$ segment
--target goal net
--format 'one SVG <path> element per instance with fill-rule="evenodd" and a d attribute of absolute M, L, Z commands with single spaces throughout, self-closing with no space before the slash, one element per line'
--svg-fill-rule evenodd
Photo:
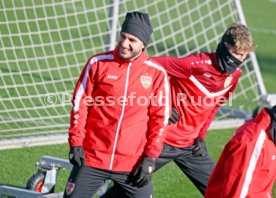
<path fill-rule="evenodd" d="M 71 108 L 70 102 L 73 89 L 87 58 L 96 53 L 112 49 L 115 47 L 121 24 L 127 12 L 136 10 L 149 13 L 154 30 L 147 50 L 149 55 L 168 55 L 180 57 L 202 51 L 214 51 L 223 33 L 229 24 L 236 21 L 246 24 L 239 0 L 168 0 L 101 0 L 97 1 L 69 0 L 32 0 L 28 1 L 22 0 L 15 1 L 0 1 L 0 73 L 0 91 L 1 95 L 0 102 L 1 109 L 0 122 L 0 139 L 39 136 L 55 134 L 66 134 L 69 126 L 69 115 Z M 252 52 L 243 65 L 243 74 L 237 87 L 232 97 L 231 104 L 220 109 L 216 119 L 226 121 L 230 119 L 248 119 L 260 98 L 265 92 L 255 55 Z M 231 125 L 218 124 L 222 127 Z"/>

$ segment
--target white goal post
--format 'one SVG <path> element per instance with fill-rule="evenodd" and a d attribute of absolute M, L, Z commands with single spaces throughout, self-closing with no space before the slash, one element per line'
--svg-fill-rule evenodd
<path fill-rule="evenodd" d="M 246 24 L 241 5 L 239 0 L 104 0 L 93 0 L 89 1 L 79 0 L 18 0 L 16 1 L 0 1 L 0 91 L 1 95 L 0 102 L 1 109 L 0 120 L 0 148 L 24 146 L 32 145 L 38 138 L 41 144 L 51 143 L 50 135 L 54 136 L 55 142 L 67 142 L 66 136 L 69 125 L 69 117 L 71 106 L 70 99 L 73 89 L 87 58 L 94 54 L 115 48 L 120 26 L 127 12 L 136 10 L 149 13 L 154 30 L 147 50 L 149 55 L 168 55 L 180 57 L 202 51 L 214 51 L 223 33 L 229 24 L 236 22 Z M 261 99 L 266 93 L 255 54 L 251 53 L 243 65 L 243 74 L 233 95 L 231 105 L 221 108 L 216 118 L 220 122 L 213 122 L 213 128 L 237 127 L 244 120 L 249 118 Z"/>

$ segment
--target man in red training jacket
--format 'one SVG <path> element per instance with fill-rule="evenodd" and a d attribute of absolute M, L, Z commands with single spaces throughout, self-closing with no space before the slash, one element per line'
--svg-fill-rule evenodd
<path fill-rule="evenodd" d="M 273 198 L 272 190 L 276 177 L 276 107 L 275 105 L 272 109 L 265 108 L 254 118 L 247 122 L 237 130 L 235 134 L 232 138 L 226 145 L 214 170 L 209 181 L 205 195 L 205 198 L 243 198 L 247 197 L 258 198 Z"/>
<path fill-rule="evenodd" d="M 165 134 L 165 127 L 168 121 L 170 111 L 169 96 L 169 85 L 166 72 L 161 66 L 149 59 L 145 49 L 148 43 L 152 30 L 148 14 L 137 12 L 131 12 L 126 15 L 121 31 L 118 44 L 115 50 L 95 55 L 88 59 L 74 90 L 72 103 L 73 107 L 71 113 L 69 133 L 69 139 L 70 151 L 69 160 L 74 165 L 68 180 L 64 194 L 64 198 L 91 198 L 106 179 L 110 179 L 120 187 L 120 192 L 124 197 L 139 198 L 152 198 L 151 176 L 154 170 L 156 159 L 162 151 Z"/>
<path fill-rule="evenodd" d="M 170 161 L 174 161 L 179 168 L 183 171 L 203 195 L 205 192 L 209 178 L 214 168 L 214 162 L 209 155 L 204 141 L 207 131 L 217 112 L 220 106 L 226 103 L 230 96 L 234 91 L 242 72 L 240 66 L 246 58 L 249 52 L 253 51 L 256 48 L 251 33 L 245 25 L 235 23 L 230 25 L 224 33 L 217 47 L 216 52 L 209 53 L 205 52 L 181 58 L 167 57 L 155 57 L 152 59 L 163 65 L 170 77 L 172 105 L 178 111 L 180 118 L 176 124 L 168 125 L 164 148 L 156 163 L 156 170 L 162 167 Z"/>

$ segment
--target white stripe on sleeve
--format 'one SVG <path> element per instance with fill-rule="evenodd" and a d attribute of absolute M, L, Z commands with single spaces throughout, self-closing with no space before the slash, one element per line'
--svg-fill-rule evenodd
<path fill-rule="evenodd" d="M 264 142 L 266 138 L 266 134 L 264 130 L 263 129 L 260 133 L 256 143 L 250 160 L 248 169 L 247 170 L 245 179 L 244 184 L 243 184 L 241 193 L 240 198 L 244 198 L 246 197 L 248 192 L 249 186 L 252 180 L 252 176 L 259 158 L 261 151 L 263 147 Z"/>
<path fill-rule="evenodd" d="M 170 106 L 169 99 L 170 97 L 169 88 L 170 90 L 169 85 L 167 73 L 164 68 L 155 63 L 151 61 L 146 61 L 145 63 L 148 65 L 153 67 L 163 72 L 165 77 L 164 82 L 165 80 L 164 84 L 165 94 L 164 93 L 165 97 L 165 116 L 164 125 L 167 125 L 168 124 L 168 120 L 170 116 Z"/>
<path fill-rule="evenodd" d="M 228 87 L 227 88 L 222 90 L 218 92 L 212 93 L 207 90 L 192 74 L 189 78 L 199 90 L 205 94 L 206 96 L 210 98 L 222 95 L 226 93 L 232 86 L 232 85 Z"/>
<path fill-rule="evenodd" d="M 87 85 L 87 81 L 91 67 L 94 63 L 100 60 L 108 59 L 110 60 L 114 59 L 114 56 L 112 54 L 109 54 L 105 55 L 101 55 L 93 57 L 90 61 L 87 67 L 83 78 L 80 86 L 77 92 L 76 93 L 74 101 L 73 111 L 76 112 L 80 109 L 79 108 L 82 96 L 85 90 Z"/>

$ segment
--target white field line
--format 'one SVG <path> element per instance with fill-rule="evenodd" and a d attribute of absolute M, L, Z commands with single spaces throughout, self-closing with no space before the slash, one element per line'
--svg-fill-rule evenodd
<path fill-rule="evenodd" d="M 263 33 L 267 34 L 271 34 L 276 35 L 276 30 L 263 28 L 251 28 L 249 29 L 253 32 Z M 275 4 L 276 2 L 276 0 L 275 0 Z"/>

